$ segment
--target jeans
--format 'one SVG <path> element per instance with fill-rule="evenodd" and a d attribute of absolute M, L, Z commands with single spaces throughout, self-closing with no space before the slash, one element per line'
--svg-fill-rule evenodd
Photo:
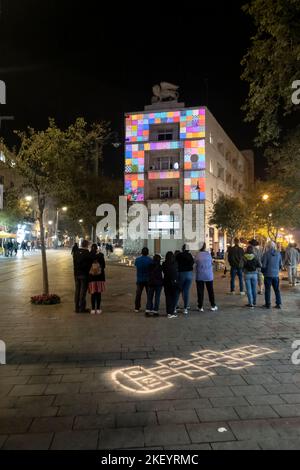
<path fill-rule="evenodd" d="M 88 286 L 88 277 L 86 276 L 75 276 L 75 311 L 77 312 L 81 312 L 85 310 L 86 306 L 86 297 Z"/>
<path fill-rule="evenodd" d="M 242 268 L 238 268 L 232 267 L 231 270 L 231 292 L 234 292 L 235 290 L 235 279 L 236 275 L 238 275 L 239 281 L 240 292 L 243 292 L 244 290 L 243 281 L 243 277 Z"/>
<path fill-rule="evenodd" d="M 96 292 L 92 294 L 91 293 L 91 298 L 92 310 L 98 309 L 97 310 L 101 309 L 100 308 L 101 300 L 101 294 L 100 292 Z"/>
<path fill-rule="evenodd" d="M 135 301 L 135 308 L 136 310 L 140 310 L 141 306 L 141 298 L 144 287 L 147 295 L 148 289 L 148 282 L 137 282 L 136 296 Z"/>
<path fill-rule="evenodd" d="M 149 286 L 148 288 L 147 297 L 147 301 L 146 310 L 158 312 L 160 303 L 160 299 L 162 288 L 162 286 Z M 154 299 L 154 309 L 153 306 L 153 297 Z"/>
<path fill-rule="evenodd" d="M 248 303 L 251 305 L 256 305 L 256 290 L 258 279 L 258 274 L 257 272 L 254 272 L 250 273 L 246 273 L 245 276 L 245 281 L 248 299 Z"/>
<path fill-rule="evenodd" d="M 275 294 L 276 300 L 276 305 L 281 305 L 281 297 L 279 287 L 279 277 L 266 277 L 264 278 L 265 290 L 265 302 L 266 306 L 270 307 L 271 305 L 271 287 L 272 285 Z"/>
<path fill-rule="evenodd" d="M 290 284 L 295 285 L 297 278 L 297 266 L 287 266 L 288 276 L 289 285 Z"/>
<path fill-rule="evenodd" d="M 192 283 L 193 277 L 193 272 L 191 271 L 188 271 L 184 272 L 179 272 L 179 284 L 180 290 L 177 288 L 175 308 L 178 304 L 181 290 L 183 298 L 184 305 L 184 309 L 188 308 L 189 302 L 189 294 Z"/>
<path fill-rule="evenodd" d="M 213 285 L 213 281 L 196 281 L 197 291 L 198 303 L 198 307 L 201 308 L 203 307 L 204 293 L 204 285 L 206 285 L 206 287 L 211 305 L 212 307 L 216 307 L 215 301 Z"/>
<path fill-rule="evenodd" d="M 166 300 L 166 309 L 167 315 L 171 315 L 174 313 L 176 305 L 176 300 L 179 296 L 179 292 L 178 287 L 175 287 L 171 285 L 165 284 L 164 289 Z"/>

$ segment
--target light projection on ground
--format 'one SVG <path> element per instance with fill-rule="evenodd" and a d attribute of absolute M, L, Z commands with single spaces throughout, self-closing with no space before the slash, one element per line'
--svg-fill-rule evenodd
<path fill-rule="evenodd" d="M 176 378 L 183 377 L 189 380 L 200 380 L 215 375 L 214 369 L 218 367 L 225 367 L 231 370 L 238 370 L 253 366 L 254 364 L 251 360 L 257 357 L 277 352 L 271 349 L 253 345 L 249 345 L 243 347 L 229 350 L 222 352 L 210 350 L 204 350 L 192 353 L 192 359 L 186 360 L 174 357 L 157 361 L 158 366 L 147 369 L 141 366 L 135 366 L 117 370 L 113 374 L 113 380 L 123 388 L 129 391 L 139 393 L 154 393 L 174 386 L 176 382 Z"/>

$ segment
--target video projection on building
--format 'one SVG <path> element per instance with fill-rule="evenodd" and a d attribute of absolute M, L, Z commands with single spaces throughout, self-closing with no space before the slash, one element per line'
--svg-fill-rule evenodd
<path fill-rule="evenodd" d="M 126 142 L 130 143 L 150 141 L 149 140 L 150 125 L 157 124 L 170 124 L 179 123 L 180 131 L 180 139 L 200 139 L 205 138 L 205 108 L 200 108 L 198 109 L 187 109 L 172 111 L 157 112 L 153 113 L 132 114 L 126 116 Z"/>
<path fill-rule="evenodd" d="M 125 194 L 130 201 L 144 201 L 144 174 L 125 174 Z"/>
<path fill-rule="evenodd" d="M 205 201 L 205 171 L 185 171 L 184 180 L 184 200 L 197 201 Z"/>

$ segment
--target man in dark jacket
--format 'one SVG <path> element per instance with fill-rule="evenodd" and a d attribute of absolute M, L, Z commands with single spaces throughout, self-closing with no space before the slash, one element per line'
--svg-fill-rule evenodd
<path fill-rule="evenodd" d="M 274 242 L 269 241 L 267 245 L 267 249 L 262 258 L 262 271 L 264 275 L 265 293 L 265 305 L 262 307 L 269 309 L 271 308 L 271 287 L 273 287 L 276 299 L 276 308 L 281 309 L 281 296 L 279 286 L 279 272 L 282 268 L 282 260 L 280 252 L 276 250 L 276 246 Z"/>
<path fill-rule="evenodd" d="M 81 248 L 77 250 L 73 254 L 73 260 L 75 283 L 75 313 L 89 313 L 89 311 L 86 307 L 86 297 L 88 286 L 89 272 L 91 265 L 91 256 L 88 248 L 89 244 L 88 240 L 83 240 L 81 244 Z"/>
<path fill-rule="evenodd" d="M 179 286 L 180 290 L 177 290 L 177 293 L 175 306 L 177 307 L 179 302 L 180 292 L 181 291 L 183 299 L 184 307 L 184 314 L 187 315 L 188 313 L 190 288 L 191 288 L 193 277 L 193 271 L 194 259 L 189 251 L 188 247 L 185 243 L 182 248 L 182 251 L 178 253 L 176 257 L 176 261 L 178 265 L 179 279 Z"/>
<path fill-rule="evenodd" d="M 135 263 L 137 277 L 136 284 L 137 288 L 136 289 L 135 308 L 135 312 L 139 312 L 141 307 L 141 298 L 144 287 L 147 295 L 148 290 L 149 274 L 149 266 L 153 263 L 152 259 L 147 255 L 149 255 L 149 251 L 147 247 L 144 247 L 141 252 L 141 256 L 136 258 Z"/>
<path fill-rule="evenodd" d="M 231 267 L 231 294 L 235 294 L 235 278 L 238 274 L 240 291 L 240 295 L 245 295 L 243 283 L 243 270 L 242 272 L 243 265 L 244 251 L 239 245 L 239 239 L 235 237 L 234 242 L 234 246 L 228 249 L 228 261 Z"/>

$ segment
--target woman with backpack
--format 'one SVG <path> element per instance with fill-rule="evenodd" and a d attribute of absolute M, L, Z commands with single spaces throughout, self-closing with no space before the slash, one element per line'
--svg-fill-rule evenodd
<path fill-rule="evenodd" d="M 92 308 L 90 314 L 101 314 L 102 310 L 100 309 L 101 301 L 101 295 L 105 288 L 105 262 L 104 255 L 98 252 L 98 246 L 94 243 L 91 248 L 91 253 L 90 251 L 91 259 L 91 267 L 89 273 L 89 278 L 88 291 L 91 295 L 91 300 Z"/>
<path fill-rule="evenodd" d="M 258 277 L 258 269 L 261 268 L 261 263 L 257 257 L 254 252 L 254 248 L 252 245 L 248 245 L 246 252 L 243 259 L 243 268 L 248 299 L 248 303 L 246 306 L 252 309 L 256 306 L 256 300 Z"/>
<path fill-rule="evenodd" d="M 178 277 L 178 266 L 173 252 L 169 251 L 166 255 L 164 263 L 162 265 L 164 276 L 164 288 L 166 300 L 166 309 L 168 318 L 175 318 L 178 316 L 176 311 L 176 307 L 177 295 L 179 287 Z"/>
<path fill-rule="evenodd" d="M 148 316 L 152 313 L 154 317 L 159 315 L 159 309 L 161 292 L 163 284 L 163 279 L 161 261 L 161 255 L 155 254 L 153 258 L 153 263 L 149 267 L 149 276 L 147 296 L 146 315 Z M 154 300 L 154 308 L 153 305 L 153 298 Z"/>

